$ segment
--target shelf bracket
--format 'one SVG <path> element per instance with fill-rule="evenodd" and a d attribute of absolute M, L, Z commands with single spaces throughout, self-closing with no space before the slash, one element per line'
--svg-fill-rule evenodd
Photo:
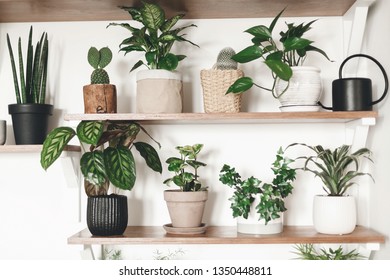
<path fill-rule="evenodd" d="M 80 156 L 80 152 L 66 151 L 64 151 L 61 156 L 60 160 L 67 186 L 71 188 L 79 187 L 81 184 L 81 172 L 79 166 Z"/>

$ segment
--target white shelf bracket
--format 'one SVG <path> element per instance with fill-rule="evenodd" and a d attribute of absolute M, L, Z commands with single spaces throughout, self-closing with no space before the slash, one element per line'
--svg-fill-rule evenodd
<path fill-rule="evenodd" d="M 71 188 L 78 188 L 81 184 L 81 172 L 79 166 L 80 156 L 80 152 L 75 152 L 65 151 L 61 154 L 60 160 L 67 186 Z"/>

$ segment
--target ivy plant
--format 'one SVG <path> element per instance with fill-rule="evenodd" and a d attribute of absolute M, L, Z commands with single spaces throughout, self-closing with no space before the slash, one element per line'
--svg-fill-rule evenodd
<path fill-rule="evenodd" d="M 226 164 L 221 168 L 219 180 L 224 184 L 235 190 L 230 200 L 233 217 L 242 217 L 247 219 L 249 215 L 250 209 L 257 196 L 260 198 L 258 203 L 255 207 L 256 211 L 259 215 L 259 220 L 264 220 L 266 225 L 270 221 L 279 218 L 281 213 L 287 210 L 284 203 L 284 199 L 290 194 L 292 193 L 293 187 L 292 183 L 295 179 L 296 174 L 296 170 L 289 165 L 294 161 L 288 158 L 284 155 L 284 150 L 280 147 L 277 152 L 276 159 L 273 163 L 271 168 L 274 174 L 274 178 L 271 183 L 264 183 L 260 180 L 252 176 L 244 180 L 242 179 L 240 174 L 235 169 Z"/>

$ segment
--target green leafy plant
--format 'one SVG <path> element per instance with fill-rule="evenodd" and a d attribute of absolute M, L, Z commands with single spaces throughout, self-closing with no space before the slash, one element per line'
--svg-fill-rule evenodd
<path fill-rule="evenodd" d="M 91 47 L 88 52 L 88 56 L 87 56 L 89 64 L 94 68 L 94 70 L 91 75 L 91 84 L 109 84 L 110 82 L 109 76 L 107 72 L 106 72 L 104 68 L 111 62 L 112 58 L 112 52 L 108 47 L 104 47 L 99 50 L 95 47 Z"/>
<path fill-rule="evenodd" d="M 320 145 L 312 146 L 301 143 L 296 143 L 289 145 L 291 146 L 300 145 L 308 148 L 313 151 L 315 155 L 298 157 L 298 159 L 305 159 L 302 170 L 310 172 L 321 179 L 324 185 L 323 188 L 329 196 L 343 196 L 349 188 L 356 183 L 352 181 L 357 177 L 367 175 L 372 178 L 371 174 L 367 173 L 359 172 L 359 163 L 361 158 L 369 159 L 372 162 L 371 156 L 372 154 L 370 150 L 366 148 L 361 148 L 351 154 L 351 145 L 343 145 L 333 150 L 324 148 Z M 312 165 L 318 169 L 314 169 L 308 165 Z"/>
<path fill-rule="evenodd" d="M 162 166 L 157 151 L 149 144 L 141 141 L 135 142 L 137 136 L 142 129 L 160 148 L 160 144 L 154 140 L 140 124 L 131 121 L 125 122 L 103 121 L 81 121 L 77 127 L 76 131 L 70 127 L 59 127 L 52 130 L 45 139 L 41 153 L 41 165 L 45 170 L 53 164 L 59 157 L 66 146 L 73 137 L 77 136 L 84 151 L 80 161 L 80 168 L 85 180 L 87 182 L 86 191 L 88 196 L 107 194 L 109 183 L 120 189 L 127 190 L 131 190 L 135 184 L 136 178 L 136 167 L 134 157 L 131 151 L 134 146 L 144 160 L 148 167 L 157 172 L 162 173 Z M 89 150 L 85 149 L 84 144 L 89 144 Z"/>
<path fill-rule="evenodd" d="M 287 209 L 284 204 L 284 200 L 288 195 L 292 193 L 293 187 L 291 183 L 295 180 L 296 173 L 295 169 L 290 167 L 292 160 L 284 156 L 284 152 L 281 147 L 277 152 L 276 159 L 273 163 L 272 169 L 275 176 L 272 183 L 263 183 L 258 179 L 252 176 L 246 180 L 242 180 L 240 174 L 233 168 L 225 164 L 220 171 L 220 181 L 224 184 L 234 189 L 233 196 L 230 198 L 233 217 L 237 217 L 241 216 L 247 220 L 251 206 L 254 202 L 257 195 L 261 199 L 256 207 L 256 211 L 259 215 L 259 220 L 265 220 L 265 224 L 272 220 L 280 217 L 280 213 L 285 212 Z"/>
<path fill-rule="evenodd" d="M 276 94 L 275 89 L 277 78 L 289 82 L 292 76 L 292 66 L 298 66 L 303 64 L 307 56 L 308 52 L 317 52 L 329 59 L 326 53 L 313 45 L 313 41 L 303 38 L 306 32 L 310 30 L 312 24 L 317 20 L 314 20 L 306 24 L 302 23 L 298 25 L 291 23 L 286 24 L 288 30 L 280 32 L 280 37 L 279 42 L 281 46 L 273 39 L 272 33 L 277 22 L 284 11 L 283 9 L 273 20 L 269 26 L 260 25 L 252 27 L 244 31 L 253 36 L 251 45 L 242 50 L 233 56 L 232 59 L 240 63 L 247 63 L 259 59 L 263 60 L 267 67 L 271 70 L 274 81 L 271 89 L 263 87 L 255 83 L 251 77 L 243 77 L 238 79 L 228 88 L 227 93 L 235 93 L 239 94 L 249 89 L 254 86 L 270 91 L 275 98 L 278 98 L 285 92 L 289 84 L 282 93 Z"/>
<path fill-rule="evenodd" d="M 178 146 L 175 148 L 179 151 L 180 157 L 171 157 L 166 160 L 166 162 L 168 165 L 168 171 L 174 172 L 174 176 L 165 180 L 164 183 L 168 185 L 172 182 L 179 187 L 183 192 L 196 191 L 201 191 L 206 189 L 199 180 L 198 169 L 199 167 L 206 166 L 206 164 L 197 160 L 197 157 L 203 147 L 203 144 L 193 144 L 195 145 Z M 191 172 L 187 169 L 194 170 Z"/>
<path fill-rule="evenodd" d="M 295 252 L 293 253 L 299 255 L 298 259 L 305 260 L 362 260 L 367 258 L 360 254 L 355 250 L 355 249 L 345 253 L 341 245 L 335 250 L 331 248 L 327 249 L 326 248 L 322 248 L 318 251 L 313 244 L 299 244 L 294 246 Z"/>
<path fill-rule="evenodd" d="M 111 23 L 107 26 L 122 26 L 131 32 L 131 36 L 123 40 L 120 45 L 120 50 L 127 54 L 133 52 L 145 52 L 145 62 L 141 59 L 132 67 L 131 71 L 145 64 L 149 69 L 165 69 L 171 71 L 176 69 L 179 62 L 185 58 L 185 55 L 177 55 L 172 53 L 171 49 L 175 42 L 187 42 L 195 46 L 200 47 L 187 39 L 179 33 L 190 27 L 197 27 L 193 24 L 182 27 L 174 28 L 178 21 L 184 17 L 184 14 L 179 14 L 169 19 L 166 19 L 164 10 L 157 4 L 142 2 L 142 6 L 138 8 L 136 7 L 119 7 L 129 13 L 133 20 L 141 23 L 142 27 L 138 28 L 126 23 Z"/>
<path fill-rule="evenodd" d="M 43 32 L 35 47 L 35 52 L 32 42 L 33 28 L 31 25 L 29 33 L 26 57 L 26 62 L 23 58 L 22 41 L 20 36 L 18 40 L 18 56 L 19 76 L 17 73 L 13 51 L 9 34 L 7 34 L 7 42 L 11 63 L 16 98 L 17 104 L 36 103 L 44 104 L 46 97 L 47 66 L 48 64 L 48 53 L 49 49 L 48 44 L 47 33 Z"/>

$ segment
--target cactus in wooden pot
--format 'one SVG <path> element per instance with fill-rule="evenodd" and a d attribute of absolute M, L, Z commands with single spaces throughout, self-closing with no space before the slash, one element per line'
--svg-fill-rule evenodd
<path fill-rule="evenodd" d="M 236 70 L 237 68 L 237 62 L 231 59 L 232 56 L 236 54 L 236 52 L 230 47 L 224 47 L 219 53 L 217 58 L 216 69 L 221 70 Z"/>
<path fill-rule="evenodd" d="M 107 47 L 104 47 L 99 50 L 95 47 L 91 47 L 88 52 L 88 61 L 91 66 L 95 69 L 92 73 L 91 76 L 91 84 L 109 84 L 110 82 L 109 76 L 107 72 L 106 72 L 104 68 L 111 62 L 112 58 L 112 54 L 111 50 Z"/>

